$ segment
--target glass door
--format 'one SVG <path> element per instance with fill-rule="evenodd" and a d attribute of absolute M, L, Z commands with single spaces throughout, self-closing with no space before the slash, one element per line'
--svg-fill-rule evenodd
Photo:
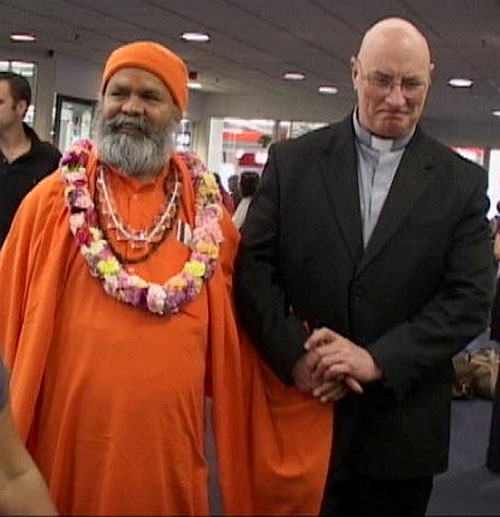
<path fill-rule="evenodd" d="M 96 107 L 96 101 L 60 95 L 58 94 L 56 98 L 56 108 L 54 124 L 54 143 L 59 149 L 63 153 L 75 142 L 82 139 L 91 139 L 92 125 Z"/>

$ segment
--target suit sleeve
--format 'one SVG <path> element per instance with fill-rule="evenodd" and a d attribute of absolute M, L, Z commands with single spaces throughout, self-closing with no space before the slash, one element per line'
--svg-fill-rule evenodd
<path fill-rule="evenodd" d="M 251 203 L 242 231 L 242 238 L 236 267 L 235 284 L 236 303 L 240 319 L 258 351 L 275 373 L 285 382 L 291 383 L 290 374 L 294 364 L 304 352 L 303 346 L 308 334 L 305 327 L 293 313 L 287 301 L 279 271 L 280 251 L 280 193 L 278 163 L 274 145 L 270 151 L 269 158 L 263 172 L 260 186 Z"/>
<path fill-rule="evenodd" d="M 459 351 L 472 339 L 486 328 L 493 288 L 493 266 L 491 242 L 486 214 L 489 205 L 486 193 L 487 180 L 485 170 L 471 172 L 478 179 L 469 191 L 468 197 L 463 196 L 462 212 L 451 236 L 442 283 L 436 294 L 413 319 L 394 327 L 367 347 L 384 374 L 385 385 L 393 390 L 398 400 L 403 400 L 413 386 L 425 381 L 426 376 L 450 363 L 451 357 Z"/>

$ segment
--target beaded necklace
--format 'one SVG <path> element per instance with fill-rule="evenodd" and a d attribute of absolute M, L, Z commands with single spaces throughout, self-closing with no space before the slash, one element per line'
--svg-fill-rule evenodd
<path fill-rule="evenodd" d="M 198 158 L 190 154 L 180 155 L 191 174 L 195 196 L 195 226 L 190 244 L 191 254 L 181 271 L 169 279 L 162 285 L 144 280 L 138 276 L 129 274 L 112 250 L 99 225 L 97 211 L 89 191 L 88 184 L 87 165 L 89 156 L 92 151 L 92 144 L 88 141 L 82 141 L 62 157 L 60 168 L 66 186 L 64 194 L 69 213 L 69 226 L 82 255 L 86 261 L 92 276 L 98 278 L 107 294 L 124 303 L 161 315 L 176 314 L 182 306 L 195 299 L 201 291 L 204 282 L 211 278 L 216 266 L 223 237 L 220 225 L 222 215 L 220 191 L 214 178 Z"/>

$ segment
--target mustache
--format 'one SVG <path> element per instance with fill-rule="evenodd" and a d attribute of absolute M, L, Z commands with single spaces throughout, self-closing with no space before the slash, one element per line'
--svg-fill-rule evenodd
<path fill-rule="evenodd" d="M 154 129 L 144 116 L 132 116 L 123 114 L 119 114 L 105 122 L 105 127 L 107 131 L 114 133 L 118 132 L 124 128 L 137 130 L 144 134 L 146 137 L 151 138 L 154 133 Z"/>

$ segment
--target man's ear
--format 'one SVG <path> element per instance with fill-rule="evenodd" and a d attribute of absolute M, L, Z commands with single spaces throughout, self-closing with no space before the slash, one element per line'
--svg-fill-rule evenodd
<path fill-rule="evenodd" d="M 435 64 L 434 63 L 430 63 L 429 70 L 429 84 L 433 83 L 432 82 L 433 77 L 435 68 Z"/>
<path fill-rule="evenodd" d="M 23 100 L 18 101 L 15 107 L 15 111 L 18 113 L 22 120 L 25 116 L 29 106 L 26 100 L 22 99 Z"/>
<path fill-rule="evenodd" d="M 357 58 L 353 56 L 352 56 L 350 60 L 351 74 L 351 78 L 353 86 L 354 91 L 356 91 L 356 80 L 358 76 L 359 71 L 358 70 L 357 62 Z"/>
<path fill-rule="evenodd" d="M 356 64 L 357 59 L 353 56 L 351 56 L 350 61 L 351 72 L 354 78 L 355 77 L 356 77 L 358 72 Z"/>

